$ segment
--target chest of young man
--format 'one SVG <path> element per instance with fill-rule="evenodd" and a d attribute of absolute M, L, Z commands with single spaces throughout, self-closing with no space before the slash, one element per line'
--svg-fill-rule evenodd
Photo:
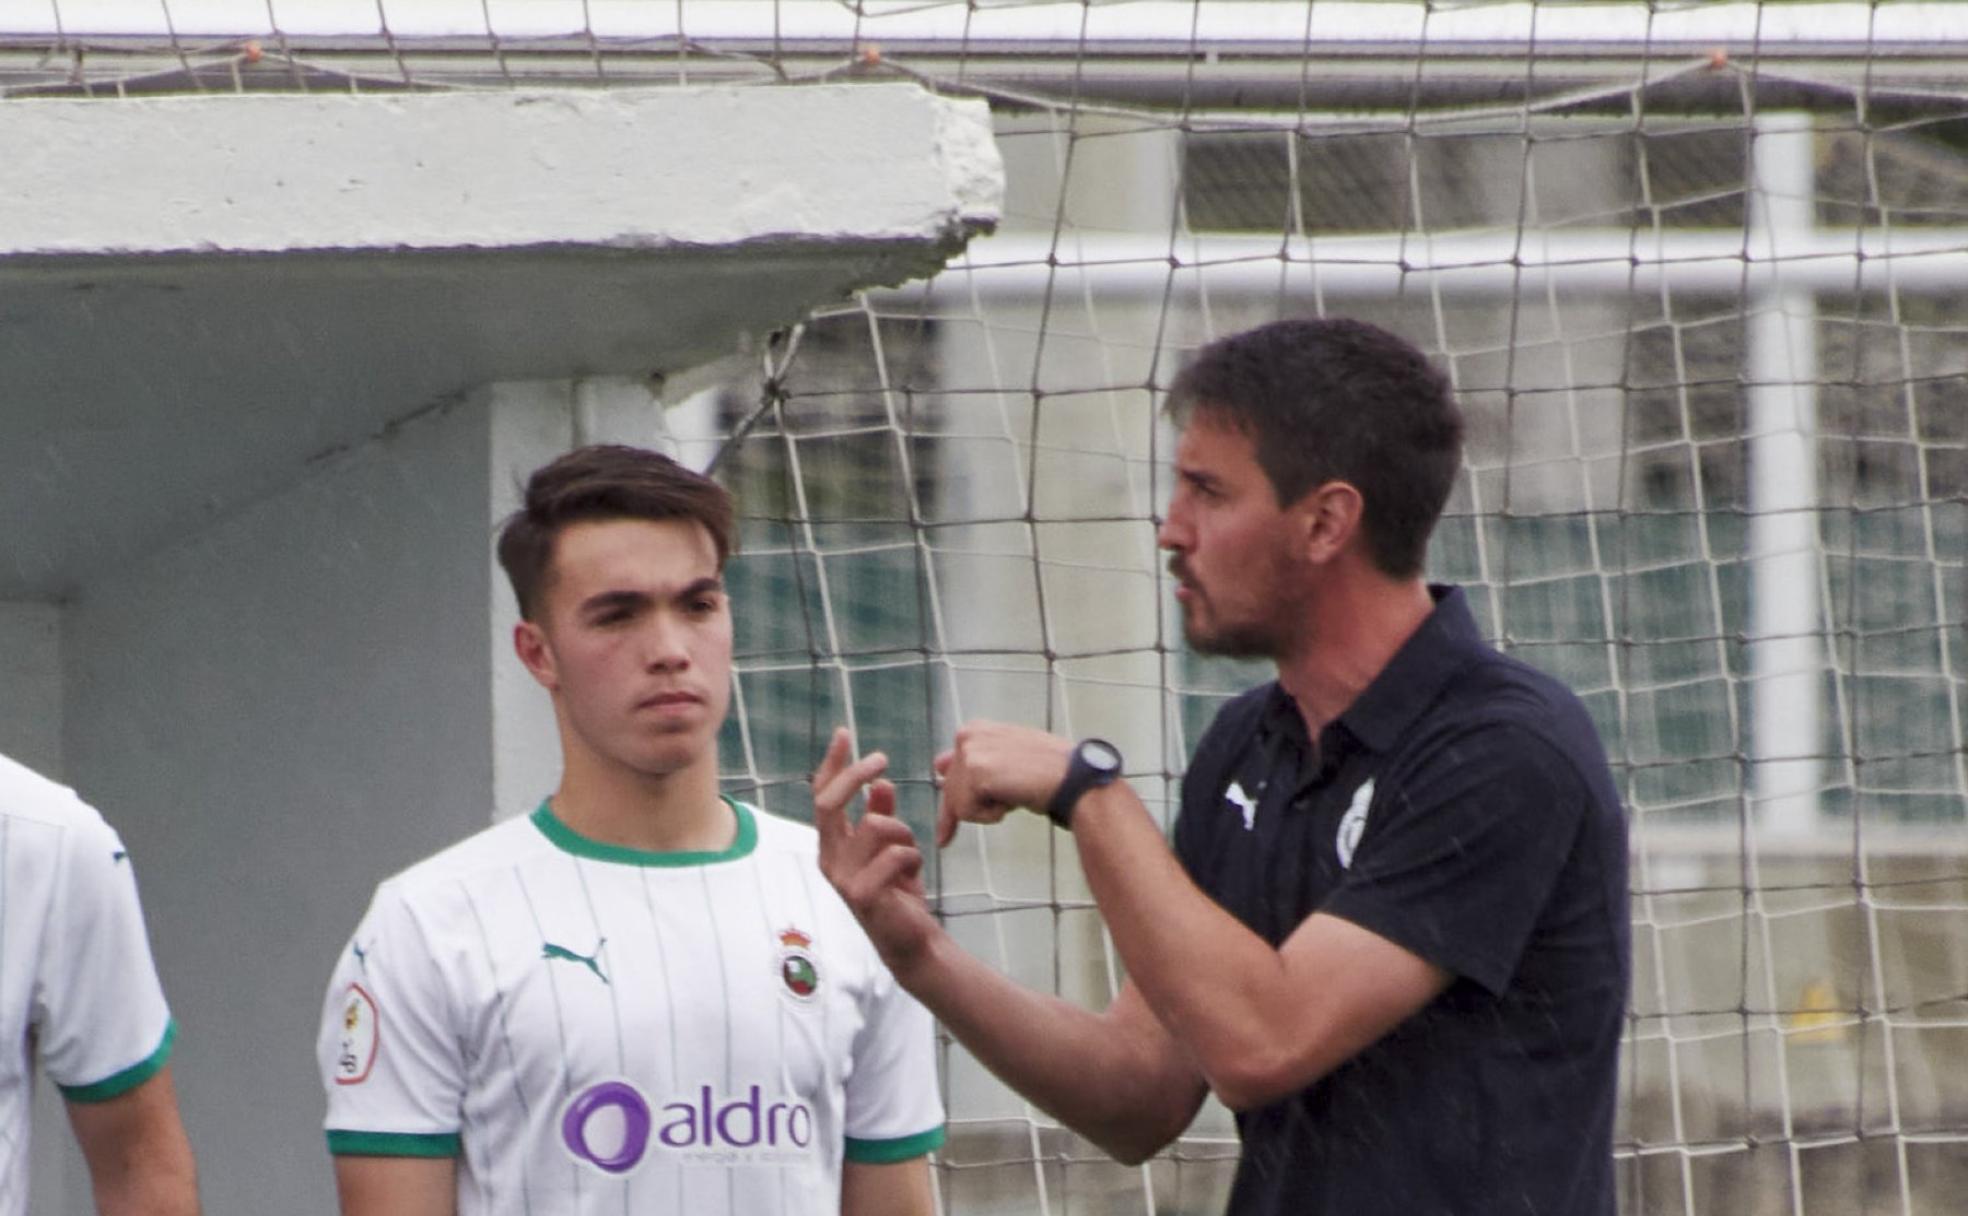
<path fill-rule="evenodd" d="M 479 882 L 468 900 L 453 906 L 433 962 L 453 1013 L 464 1066 L 467 1123 L 475 1107 L 495 1110 L 509 1103 L 554 1111 L 572 1152 L 608 1155 L 629 1127 L 649 1152 L 708 1158 L 803 1156 L 839 1132 L 839 1098 L 877 974 L 860 935 L 801 859 L 765 856 L 723 865 L 664 870 L 555 859 Z"/>

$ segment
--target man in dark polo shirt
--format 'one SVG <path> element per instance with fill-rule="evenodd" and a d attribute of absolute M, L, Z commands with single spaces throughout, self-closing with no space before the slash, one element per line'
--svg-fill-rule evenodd
<path fill-rule="evenodd" d="M 943 757 L 942 839 L 961 821 L 992 822 L 1017 807 L 1040 809 L 1073 833 L 1084 870 L 1130 979 L 1099 1015 L 1016 985 L 954 946 L 922 901 L 919 852 L 898 822 L 879 754 L 854 761 L 841 733 L 814 777 L 823 866 L 897 975 L 984 1063 L 1038 1104 L 1124 1161 L 1146 1157 L 1182 1131 L 1209 1089 L 1235 1111 L 1244 1146 L 1229 1208 L 1235 1214 L 1611 1216 L 1616 1066 L 1629 963 L 1625 819 L 1590 717 L 1560 683 L 1484 645 L 1461 592 L 1422 581 L 1423 550 L 1459 467 L 1462 420 L 1444 379 L 1407 343 L 1358 321 L 1288 321 L 1207 346 L 1172 387 L 1177 483 L 1158 541 L 1170 552 L 1187 639 L 1197 651 L 1273 659 L 1280 677 L 1227 703 L 1202 740 L 1185 776 L 1173 852 L 1121 775 L 1126 766 L 1112 746 L 999 723 L 968 723 Z M 870 812 L 851 825 L 844 807 L 864 787 Z"/>

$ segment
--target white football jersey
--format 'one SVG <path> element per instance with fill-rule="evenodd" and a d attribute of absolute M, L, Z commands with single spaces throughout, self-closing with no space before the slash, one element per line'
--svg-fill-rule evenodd
<path fill-rule="evenodd" d="M 902 1161 L 939 1147 L 944 1136 L 928 1012 L 898 986 L 817 865 L 817 836 L 811 829 L 732 802 L 739 830 L 722 853 L 651 853 L 593 842 L 561 823 L 548 807 L 488 829 L 383 883 L 336 969 L 326 1001 L 317 1053 L 328 1095 L 327 1132 L 331 1153 L 457 1157 L 460 1215 L 684 1212 L 696 1216 L 838 1213 L 841 1161 Z"/>
<path fill-rule="evenodd" d="M 123 1094 L 157 1073 L 168 1059 L 174 1031 L 151 954 L 130 862 L 117 834 L 70 790 L 0 756 L 0 1041 L 6 1044 L 0 1070 L 0 1216 L 18 1216 L 26 1210 L 31 1089 L 37 1060 L 69 1102 L 98 1102 Z"/>

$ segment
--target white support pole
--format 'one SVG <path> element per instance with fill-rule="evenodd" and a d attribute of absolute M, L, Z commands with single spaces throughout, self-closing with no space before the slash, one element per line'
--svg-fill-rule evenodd
<path fill-rule="evenodd" d="M 1747 550 L 1752 572 L 1748 634 L 1750 656 L 1752 797 L 1759 828 L 1767 835 L 1807 836 L 1820 828 L 1822 674 L 1817 456 L 1817 353 L 1815 299 L 1810 289 L 1785 278 L 1785 260 L 1809 243 L 1814 225 L 1814 139 L 1809 114 L 1787 112 L 1759 115 L 1754 131 L 1748 249 L 1752 261 L 1768 261 L 1773 269 L 1751 301 L 1746 330 L 1749 421 L 1749 512 Z"/>

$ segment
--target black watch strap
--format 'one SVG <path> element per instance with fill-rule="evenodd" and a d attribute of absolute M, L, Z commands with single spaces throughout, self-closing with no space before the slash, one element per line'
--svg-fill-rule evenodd
<path fill-rule="evenodd" d="M 1074 807 L 1087 791 L 1110 784 L 1120 777 L 1123 765 L 1120 751 L 1104 739 L 1088 738 L 1075 745 L 1070 754 L 1068 768 L 1064 778 L 1043 811 L 1056 825 L 1071 830 Z"/>

